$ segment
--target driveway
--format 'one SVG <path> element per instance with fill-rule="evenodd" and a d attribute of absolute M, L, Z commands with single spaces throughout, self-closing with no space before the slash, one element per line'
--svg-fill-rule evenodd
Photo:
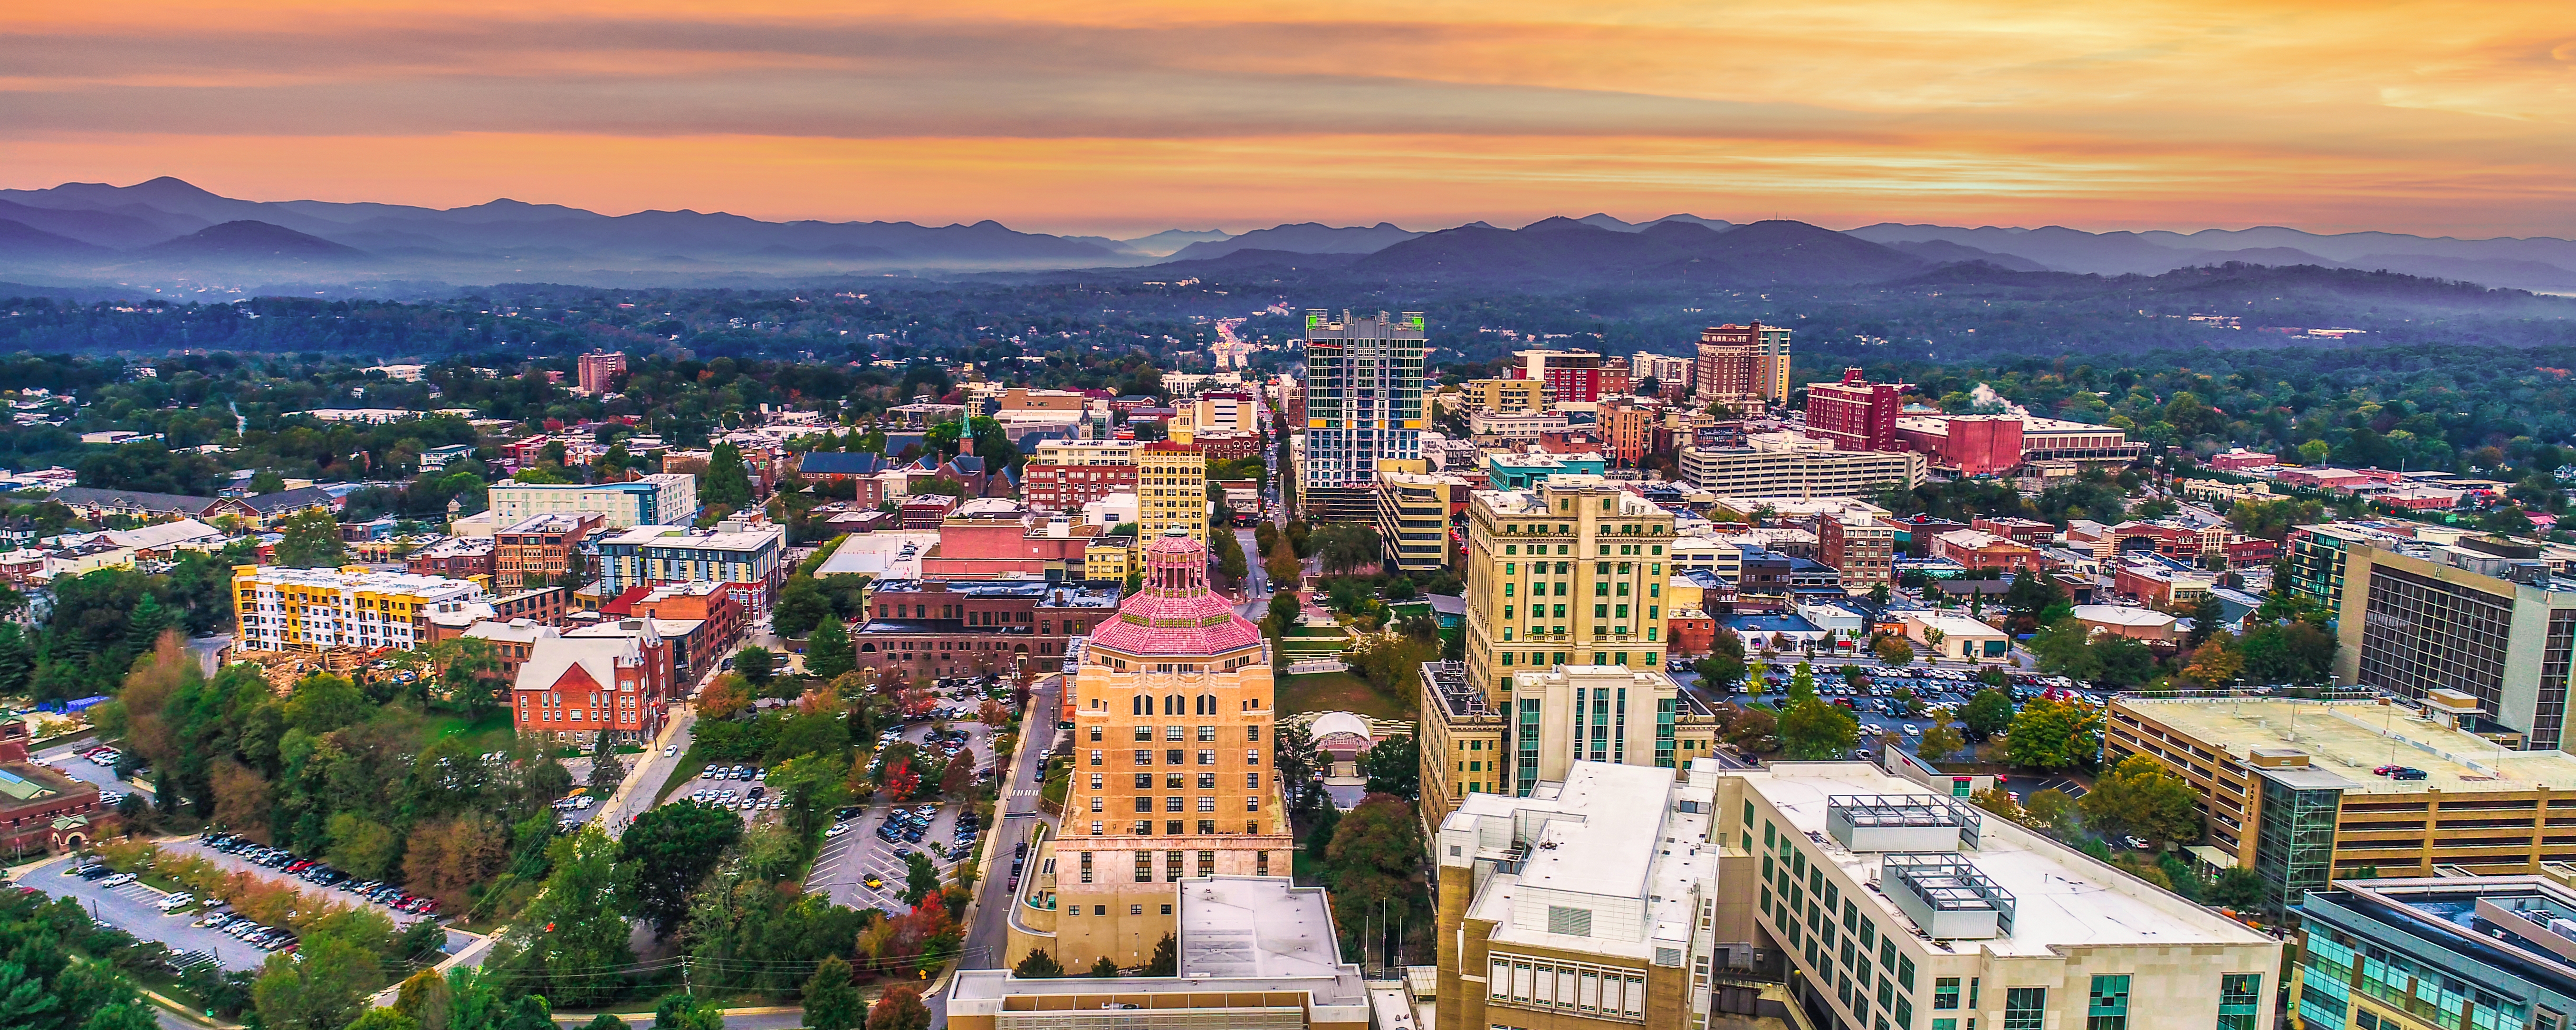
<path fill-rule="evenodd" d="M 72 856 L 66 856 L 33 869 L 17 882 L 48 895 L 74 898 L 98 920 L 135 934 L 136 938 L 160 942 L 175 953 L 200 952 L 229 970 L 257 969 L 269 953 L 218 931 L 192 925 L 196 914 L 167 915 L 157 907 L 164 893 L 138 882 L 111 888 L 67 874 Z"/>
<path fill-rule="evenodd" d="M 75 752 L 95 747 L 98 742 L 93 736 L 47 749 L 35 756 L 40 763 L 50 766 L 70 777 L 96 785 L 104 792 L 140 793 L 148 800 L 154 796 L 151 791 L 145 790 L 117 777 L 112 768 L 100 765 L 76 756 Z"/>

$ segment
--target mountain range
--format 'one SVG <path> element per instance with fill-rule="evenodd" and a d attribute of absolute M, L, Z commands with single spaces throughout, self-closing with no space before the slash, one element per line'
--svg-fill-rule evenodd
<path fill-rule="evenodd" d="M 1741 224 L 1684 214 L 1633 223 L 1605 214 L 1549 218 L 1512 230 L 1477 222 L 1438 231 L 1299 223 L 1242 232 L 1174 229 L 1130 239 L 1021 232 L 991 221 L 931 227 L 909 222 L 763 221 L 722 212 L 649 211 L 619 216 L 505 199 L 450 209 L 376 203 L 240 201 L 165 176 L 130 186 L 73 182 L 46 189 L 0 191 L 0 267 L 11 279 L 68 286 L 112 282 L 255 284 L 287 279 L 302 283 L 551 281 L 603 285 L 698 285 L 868 274 L 946 275 L 973 272 L 1103 271 L 1155 265 L 1161 274 L 1278 268 L 1331 269 L 1355 278 L 1393 282 L 1542 286 L 1625 282 L 1732 287 L 1880 283 L 1966 263 L 2021 273 L 2155 274 L 2230 263 L 2390 272 L 2541 292 L 2576 293 L 2576 241 L 2543 237 L 2476 240 L 2376 232 L 2318 234 L 2285 228 L 2094 233 L 2054 226 L 2033 229 L 1882 223 L 1839 232 L 1785 219 Z"/>

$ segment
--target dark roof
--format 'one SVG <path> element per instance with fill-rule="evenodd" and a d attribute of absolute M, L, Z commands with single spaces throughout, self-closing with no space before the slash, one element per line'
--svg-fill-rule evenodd
<path fill-rule="evenodd" d="M 808 474 L 859 475 L 871 475 L 887 470 L 888 464 L 884 455 L 872 452 L 817 452 L 804 453 L 799 462 L 799 471 Z"/>
<path fill-rule="evenodd" d="M 239 503 L 264 516 L 330 505 L 334 498 L 328 489 L 317 487 L 298 488 L 238 499 Z"/>
<path fill-rule="evenodd" d="M 201 514 L 217 502 L 214 498 L 146 492 L 82 487 L 65 487 L 53 494 L 51 498 L 67 505 L 138 508 L 145 511 L 183 513 L 192 515 Z"/>
<path fill-rule="evenodd" d="M 985 472 L 985 461 L 980 455 L 961 454 L 951 458 L 950 463 L 958 473 L 969 475 Z"/>

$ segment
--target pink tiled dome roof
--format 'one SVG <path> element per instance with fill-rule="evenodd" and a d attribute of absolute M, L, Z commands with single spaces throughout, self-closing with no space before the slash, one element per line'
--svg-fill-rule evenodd
<path fill-rule="evenodd" d="M 1207 548 L 1183 532 L 1173 531 L 1153 541 L 1145 550 L 1145 566 L 1140 591 L 1122 603 L 1116 616 L 1095 629 L 1090 646 L 1136 656 L 1208 657 L 1259 645 L 1261 638 L 1258 627 L 1235 612 L 1232 606 L 1210 589 L 1206 577 Z"/>

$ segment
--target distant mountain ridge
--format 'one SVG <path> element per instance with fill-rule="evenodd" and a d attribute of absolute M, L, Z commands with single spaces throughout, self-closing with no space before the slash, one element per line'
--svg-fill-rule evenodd
<path fill-rule="evenodd" d="M 655 210 L 618 215 L 503 198 L 455 209 L 367 202 L 241 201 L 166 175 L 125 187 L 96 182 L 0 191 L 0 272 L 14 279 L 107 283 L 144 275 L 204 282 L 268 275 L 281 266 L 312 276 L 461 282 L 558 281 L 608 285 L 694 285 L 727 276 L 796 281 L 851 275 L 1102 270 L 1148 266 L 1323 269 L 1391 282 L 1828 284 L 1882 282 L 1965 262 L 2013 273 L 2145 274 L 2235 263 L 2391 272 L 2505 288 L 2576 294 L 2576 241 L 2544 237 L 2476 240 L 2373 232 L 2318 234 L 2283 227 L 2095 233 L 2068 228 L 1959 227 L 1885 222 L 1839 232 L 1785 219 L 1742 224 L 1684 213 L 1634 223 L 1605 213 L 1548 218 L 1508 231 L 1480 221 L 1438 231 L 1301 222 L 1233 234 L 1217 229 L 1173 229 L 1127 239 L 1023 232 L 991 220 L 934 227 L 910 222 L 767 221 L 721 212 Z"/>

